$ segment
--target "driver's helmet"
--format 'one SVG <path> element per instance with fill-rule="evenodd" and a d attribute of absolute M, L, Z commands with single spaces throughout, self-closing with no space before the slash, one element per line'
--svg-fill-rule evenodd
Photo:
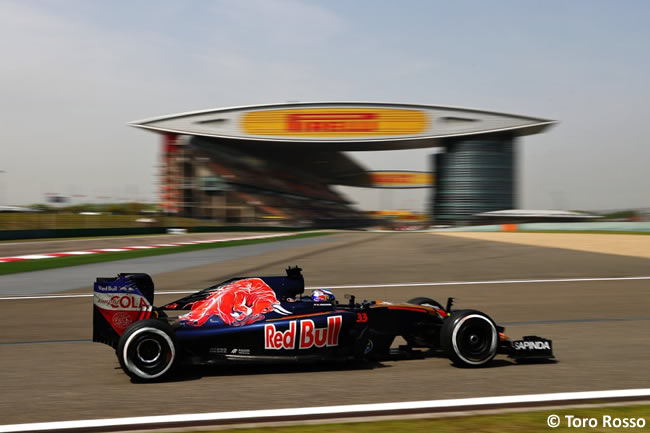
<path fill-rule="evenodd" d="M 329 290 L 325 289 L 314 289 L 316 290 L 312 290 L 311 297 L 313 302 L 331 302 L 335 301 L 335 297 L 333 293 Z"/>

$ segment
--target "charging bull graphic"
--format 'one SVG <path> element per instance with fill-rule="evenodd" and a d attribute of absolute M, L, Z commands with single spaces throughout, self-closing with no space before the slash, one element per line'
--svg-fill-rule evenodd
<path fill-rule="evenodd" d="M 264 319 L 264 314 L 273 311 L 282 315 L 292 314 L 281 306 L 272 289 L 262 280 L 258 278 L 251 278 L 232 282 L 219 288 L 205 299 L 194 303 L 189 313 L 179 317 L 181 322 L 192 326 L 203 326 L 211 317 L 216 316 L 229 326 L 238 326 L 247 325 Z"/>

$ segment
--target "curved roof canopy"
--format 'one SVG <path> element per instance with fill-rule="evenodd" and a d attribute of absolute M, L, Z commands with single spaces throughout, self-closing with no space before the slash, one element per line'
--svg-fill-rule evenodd
<path fill-rule="evenodd" d="M 308 102 L 235 107 L 176 114 L 131 122 L 130 125 L 159 132 L 219 138 L 228 141 L 236 141 L 248 147 L 296 147 L 297 142 L 305 149 L 349 151 L 404 149 L 433 147 L 440 146 L 438 140 L 444 138 L 501 133 L 506 133 L 517 136 L 534 134 L 543 131 L 555 122 L 551 120 L 471 109 L 425 105 L 381 103 L 339 102 Z"/>

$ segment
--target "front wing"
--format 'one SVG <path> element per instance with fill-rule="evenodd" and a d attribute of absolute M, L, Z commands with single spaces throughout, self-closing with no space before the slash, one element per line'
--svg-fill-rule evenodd
<path fill-rule="evenodd" d="M 500 346 L 499 352 L 507 355 L 511 358 L 517 360 L 529 360 L 554 359 L 552 341 L 543 337 L 535 336 L 525 336 L 520 340 L 505 339 Z"/>

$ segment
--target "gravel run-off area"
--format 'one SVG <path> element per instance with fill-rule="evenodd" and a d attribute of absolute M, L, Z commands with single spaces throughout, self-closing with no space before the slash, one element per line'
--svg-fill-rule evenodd
<path fill-rule="evenodd" d="M 434 233 L 438 235 L 459 237 L 469 239 L 502 242 L 552 248 L 559 248 L 599 253 L 646 258 L 650 258 L 650 236 L 644 235 L 622 234 L 594 234 L 572 233 L 527 233 L 505 232 L 451 232 L 447 233 Z"/>

